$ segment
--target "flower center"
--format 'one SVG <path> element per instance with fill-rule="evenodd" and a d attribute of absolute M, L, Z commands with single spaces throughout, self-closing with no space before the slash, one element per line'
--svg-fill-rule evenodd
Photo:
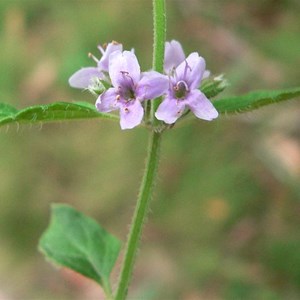
<path fill-rule="evenodd" d="M 135 95 L 134 91 L 130 88 L 126 89 L 123 91 L 123 98 L 127 101 L 131 101 L 129 100 L 135 99 Z"/>
<path fill-rule="evenodd" d="M 127 103 L 133 100 L 135 100 L 135 94 L 133 89 L 128 87 L 119 87 L 118 92 L 116 96 L 116 100 L 121 100 L 123 102 Z"/>
<path fill-rule="evenodd" d="M 122 84 L 118 87 L 117 100 L 123 99 L 124 102 L 124 99 L 126 103 L 131 101 L 135 99 L 135 93 L 134 82 L 129 73 L 125 71 L 121 71 L 124 80 Z"/>
<path fill-rule="evenodd" d="M 174 90 L 175 96 L 178 100 L 179 99 L 185 98 L 186 95 L 189 91 L 188 86 L 185 81 L 178 81 L 176 85 L 175 84 L 173 88 Z"/>

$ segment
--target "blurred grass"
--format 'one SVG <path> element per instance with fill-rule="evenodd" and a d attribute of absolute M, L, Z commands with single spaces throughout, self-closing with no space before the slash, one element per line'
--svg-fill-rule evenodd
<path fill-rule="evenodd" d="M 299 213 L 300 143 L 299 104 L 292 102 L 267 108 L 250 114 L 220 119 L 211 123 L 195 121 L 184 127 L 175 128 L 165 134 L 159 179 L 146 228 L 130 295 L 134 299 L 300 299 Z M 46 263 L 36 249 L 38 239 L 48 223 L 49 204 L 53 202 L 66 202 L 94 217 L 105 227 L 124 241 L 134 205 L 145 156 L 147 136 L 145 129 L 121 132 L 117 124 L 106 121 L 85 121 L 38 126 L 10 127 L 1 129 L 0 166 L 0 299 L 96 299 L 102 294 L 94 284 L 68 272 L 58 271 Z M 152 48 L 151 1 L 140 0 L 84 1 L 58 0 L 50 2 L 42 1 L 2 0 L 0 4 L 0 100 L 21 108 L 31 104 L 78 100 L 95 101 L 91 95 L 68 87 L 67 78 L 80 67 L 94 64 L 86 55 L 89 51 L 97 55 L 97 44 L 116 40 L 123 43 L 128 50 L 134 47 L 144 70 L 151 67 Z M 231 84 L 224 94 L 236 94 L 256 88 L 283 88 L 299 85 L 300 38 L 299 3 L 291 0 L 239 1 L 181 1 L 171 0 L 167 2 L 168 14 L 168 38 L 181 41 L 187 53 L 198 50 L 206 59 L 208 68 L 215 74 L 225 73 Z"/>

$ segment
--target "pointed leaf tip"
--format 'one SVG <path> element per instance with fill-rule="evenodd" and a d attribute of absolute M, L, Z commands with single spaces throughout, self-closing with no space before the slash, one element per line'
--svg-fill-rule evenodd
<path fill-rule="evenodd" d="M 110 290 L 109 277 L 117 258 L 120 250 L 120 241 L 116 238 L 107 232 L 91 218 L 86 216 L 68 205 L 62 204 L 54 204 L 52 207 L 51 221 L 49 226 L 42 236 L 39 243 L 39 250 L 51 261 L 61 266 L 67 267 L 99 283 L 106 290 Z"/>
<path fill-rule="evenodd" d="M 244 95 L 228 97 L 214 101 L 213 103 L 218 112 L 222 114 L 231 113 L 241 113 L 257 109 L 266 105 L 278 103 L 282 101 L 294 99 L 300 99 L 300 86 L 295 88 L 291 88 L 282 90 L 272 90 L 254 91 Z"/>

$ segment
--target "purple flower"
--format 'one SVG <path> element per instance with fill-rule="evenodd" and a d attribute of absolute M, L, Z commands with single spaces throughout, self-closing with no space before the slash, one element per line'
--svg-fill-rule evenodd
<path fill-rule="evenodd" d="M 185 55 L 183 49 L 181 45 L 178 41 L 174 40 L 170 41 L 172 42 L 167 42 L 165 43 L 164 64 L 164 69 L 166 74 L 168 74 L 174 70 L 177 66 L 185 60 Z M 203 74 L 202 79 L 208 78 L 210 76 L 210 72 L 209 70 L 205 70 Z"/>
<path fill-rule="evenodd" d="M 173 68 L 173 72 L 170 68 L 169 86 L 168 92 L 163 101 L 159 106 L 155 114 L 156 118 L 163 121 L 168 124 L 175 123 L 178 118 L 182 115 L 186 108 L 190 109 L 198 118 L 206 120 L 212 120 L 218 117 L 218 112 L 207 98 L 199 89 L 200 83 L 203 77 L 205 70 L 205 61 L 197 52 L 192 53 L 174 69 L 173 65 L 178 59 L 181 50 L 178 45 L 173 43 L 173 55 L 173 59 L 168 60 L 167 67 Z M 167 47 L 167 53 L 171 53 L 170 52 Z"/>
<path fill-rule="evenodd" d="M 109 68 L 109 55 L 115 51 L 122 51 L 123 49 L 123 45 L 118 43 L 114 41 L 107 45 L 105 49 L 104 49 L 100 46 L 98 46 L 99 51 L 102 53 L 102 57 L 101 58 L 97 63 L 98 68 L 102 70 L 103 71 L 108 72 Z"/>
<path fill-rule="evenodd" d="M 183 49 L 181 45 L 178 41 L 173 40 L 170 42 L 166 42 L 165 45 L 165 50 L 164 57 L 165 55 L 164 62 L 164 69 L 167 74 L 168 74 L 182 62 L 185 60 L 185 55 Z"/>
<path fill-rule="evenodd" d="M 109 58 L 109 74 L 113 87 L 109 89 L 99 96 L 96 102 L 96 108 L 101 112 L 108 112 L 119 109 L 120 113 L 120 124 L 122 129 L 130 129 L 140 124 L 143 118 L 144 112 L 141 102 L 159 97 L 167 91 L 168 87 L 168 79 L 165 75 L 152 71 L 141 73 L 138 61 L 134 53 L 127 51 L 114 51 Z"/>
<path fill-rule="evenodd" d="M 97 47 L 102 54 L 100 61 L 92 55 L 89 55 L 97 62 L 97 67 L 88 67 L 82 68 L 73 74 L 69 79 L 69 83 L 71 87 L 78 88 L 87 88 L 90 86 L 94 85 L 94 79 L 106 80 L 106 75 L 102 72 L 108 72 L 109 58 L 110 54 L 116 51 L 122 51 L 123 45 L 113 41 L 106 46 L 105 50 L 100 46 Z"/>

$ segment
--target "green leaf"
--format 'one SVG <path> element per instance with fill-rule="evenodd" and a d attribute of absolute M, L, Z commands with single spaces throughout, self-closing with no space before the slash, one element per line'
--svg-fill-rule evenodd
<path fill-rule="evenodd" d="M 39 248 L 49 260 L 59 265 L 70 268 L 89 278 L 94 280 L 100 284 L 107 293 L 111 293 L 109 281 L 110 274 L 118 256 L 120 249 L 120 242 L 113 236 L 108 233 L 92 219 L 84 215 L 68 205 L 62 204 L 54 204 L 52 207 L 52 215 L 50 225 L 41 238 L 39 244 Z"/>
<path fill-rule="evenodd" d="M 213 103 L 218 112 L 223 114 L 232 113 L 241 113 L 254 110 L 266 105 L 276 103 L 287 100 L 294 99 L 300 96 L 300 87 L 292 88 L 283 90 L 263 91 L 254 91 L 244 95 L 225 98 L 214 101 Z"/>
<path fill-rule="evenodd" d="M 116 120 L 120 119 L 115 115 L 110 114 L 106 113 L 100 113 L 96 110 L 95 106 L 89 103 L 85 102 L 55 102 L 50 104 L 44 105 L 39 105 L 31 106 L 21 110 L 17 110 L 17 109 L 7 104 L 0 103 L 0 126 L 7 124 L 18 122 L 19 123 L 31 123 L 48 122 L 79 119 L 100 118 Z"/>
<path fill-rule="evenodd" d="M 209 78 L 205 79 L 201 82 L 200 90 L 206 95 L 206 97 L 210 99 L 210 98 L 214 97 L 223 91 L 229 84 L 227 80 L 225 79 L 223 74 L 220 75 L 213 78 Z"/>

